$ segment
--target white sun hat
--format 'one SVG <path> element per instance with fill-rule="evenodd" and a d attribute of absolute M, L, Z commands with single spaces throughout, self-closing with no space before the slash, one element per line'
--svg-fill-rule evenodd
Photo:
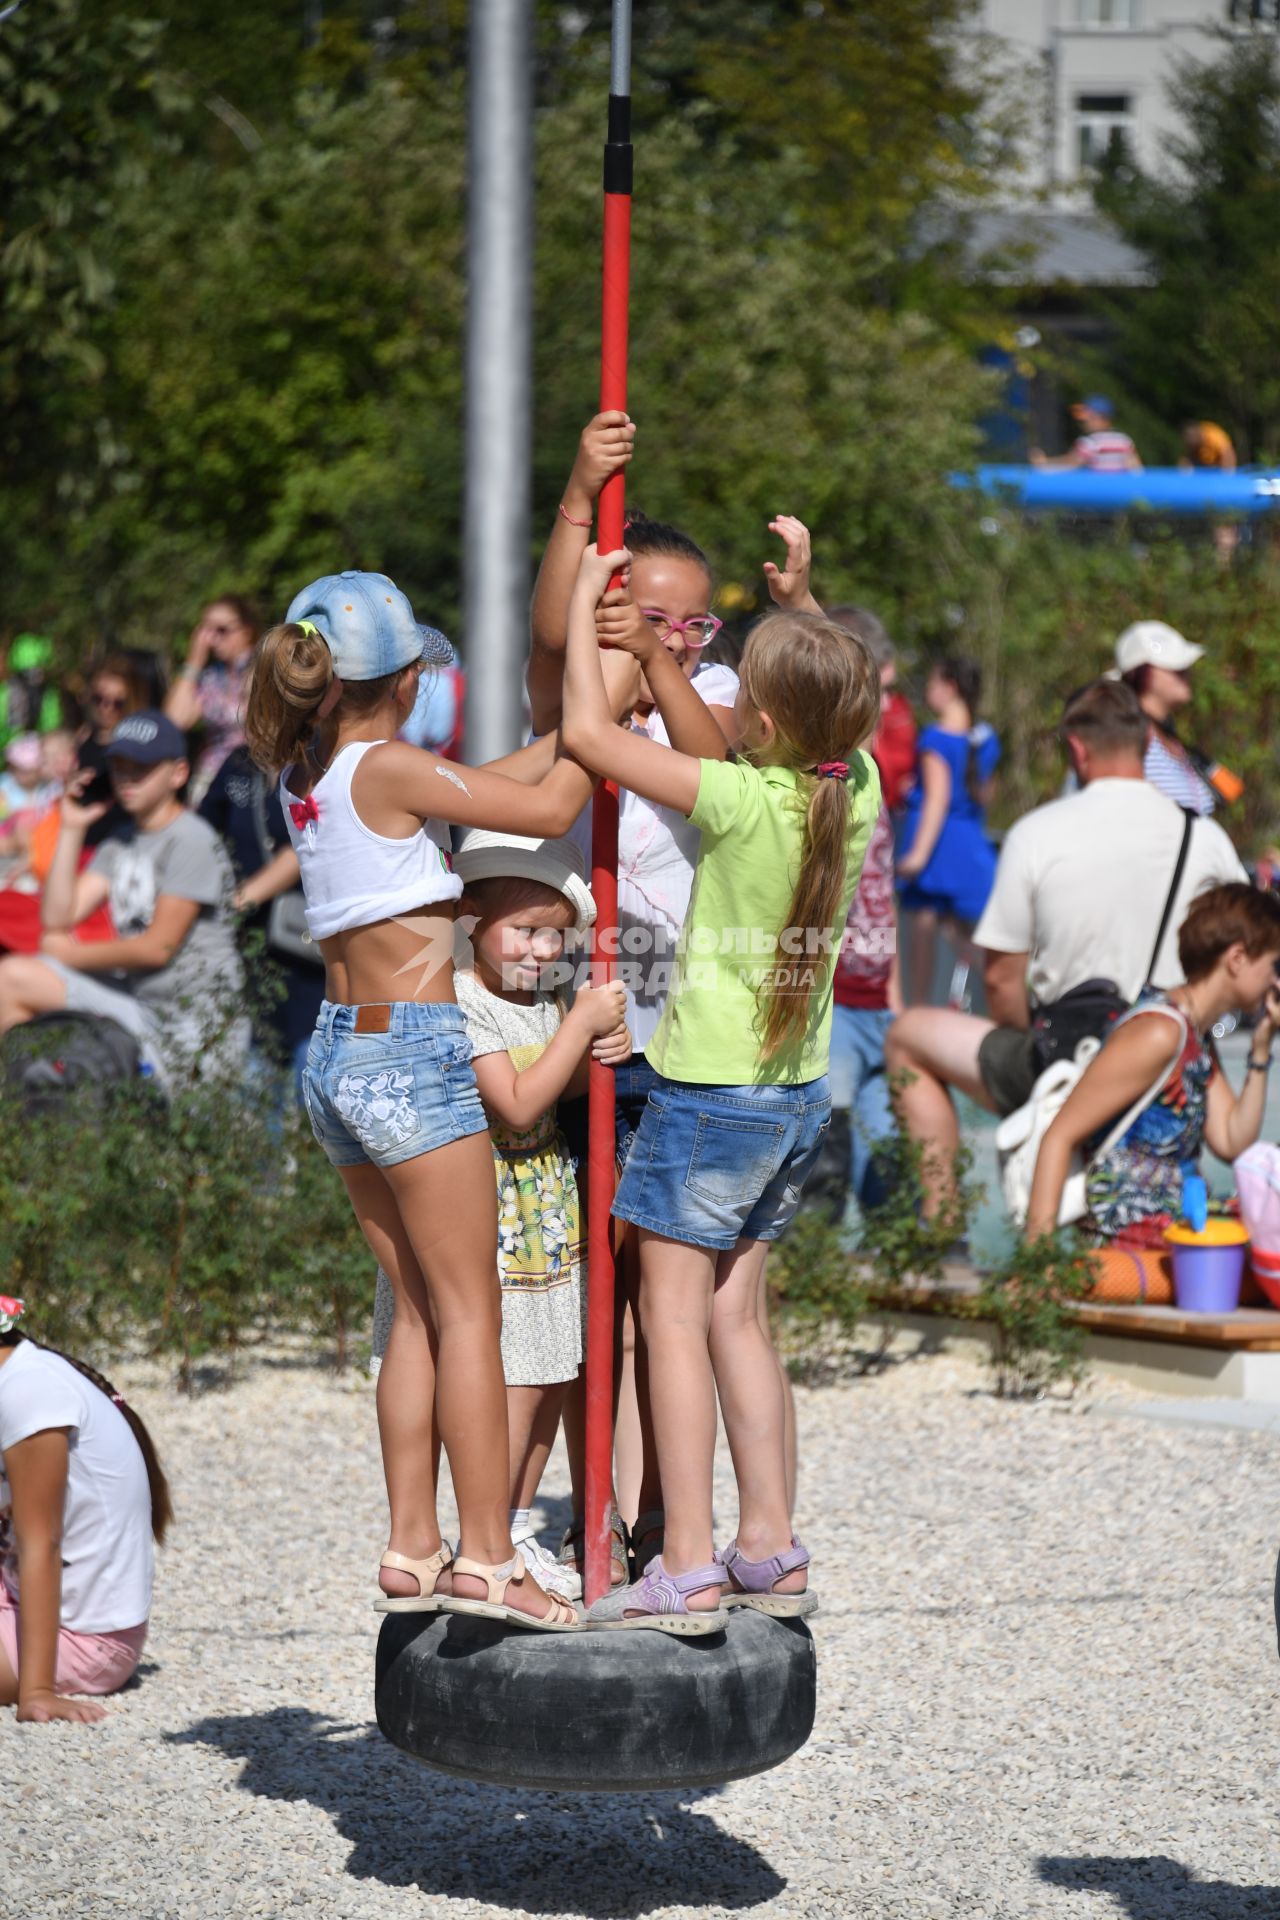
<path fill-rule="evenodd" d="M 596 920 L 596 904 L 586 880 L 582 856 L 578 848 L 566 838 L 532 838 L 478 828 L 467 828 L 458 835 L 452 862 L 454 871 L 465 883 L 487 879 L 517 877 L 537 881 L 561 893 L 573 907 L 578 931 L 586 931 Z"/>

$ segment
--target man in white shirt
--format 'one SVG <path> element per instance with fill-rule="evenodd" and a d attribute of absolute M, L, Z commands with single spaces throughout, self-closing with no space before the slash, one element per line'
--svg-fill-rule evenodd
<path fill-rule="evenodd" d="M 904 1076 L 897 1102 L 901 1123 L 923 1150 L 926 1211 L 932 1213 L 949 1190 L 959 1128 L 950 1089 L 958 1089 L 994 1113 L 1008 1114 L 1027 1101 L 1039 1069 L 1031 1027 L 1033 1006 L 1042 1009 L 1088 981 L 1110 980 L 1130 1002 L 1148 981 L 1164 988 L 1182 983 L 1176 935 L 1192 898 L 1209 887 L 1248 878 L 1225 832 L 1209 819 L 1196 819 L 1191 826 L 1186 860 L 1154 966 L 1151 953 L 1178 860 L 1186 819 L 1183 811 L 1146 781 L 1142 764 L 1148 724 L 1131 687 L 1103 679 L 1069 699 L 1060 727 L 1081 790 L 1036 809 L 1016 824 L 1005 838 L 991 895 L 973 939 L 985 951 L 984 986 L 991 1019 L 933 1008 L 912 1008 L 900 1016 L 886 1039 L 888 1073 Z"/>

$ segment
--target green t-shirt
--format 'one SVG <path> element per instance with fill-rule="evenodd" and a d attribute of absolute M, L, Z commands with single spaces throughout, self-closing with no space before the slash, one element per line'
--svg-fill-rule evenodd
<path fill-rule="evenodd" d="M 849 811 L 845 881 L 834 927 L 818 931 L 812 943 L 797 929 L 779 945 L 799 869 L 805 820 L 794 769 L 755 766 L 745 761 L 702 761 L 697 801 L 689 817 L 702 836 L 689 907 L 677 948 L 674 976 L 661 1021 L 645 1055 L 665 1078 L 705 1085 L 804 1084 L 827 1072 L 832 1012 L 830 976 L 880 804 L 879 774 L 866 752 L 853 756 L 847 788 Z M 804 1041 L 787 1047 L 765 1062 L 760 1059 L 760 985 L 779 964 L 816 971 Z"/>

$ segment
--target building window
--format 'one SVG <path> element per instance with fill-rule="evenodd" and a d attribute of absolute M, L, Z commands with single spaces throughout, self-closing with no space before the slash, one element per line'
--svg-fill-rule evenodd
<path fill-rule="evenodd" d="M 1109 154 L 1113 157 L 1132 150 L 1133 113 L 1131 96 L 1124 94 L 1079 94 L 1075 100 L 1076 154 L 1079 172 L 1088 172 L 1097 169 Z"/>
<path fill-rule="evenodd" d="M 1074 0 L 1075 25 L 1084 28 L 1134 28 L 1137 24 L 1138 0 Z"/>

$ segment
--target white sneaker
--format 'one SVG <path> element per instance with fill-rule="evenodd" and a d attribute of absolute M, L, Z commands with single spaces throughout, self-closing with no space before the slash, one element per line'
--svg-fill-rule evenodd
<path fill-rule="evenodd" d="M 560 1563 L 540 1540 L 531 1526 L 522 1532 L 512 1534 L 513 1545 L 519 1548 L 537 1582 L 546 1591 L 575 1604 L 582 1599 L 582 1583 L 580 1575 L 571 1568 Z"/>

